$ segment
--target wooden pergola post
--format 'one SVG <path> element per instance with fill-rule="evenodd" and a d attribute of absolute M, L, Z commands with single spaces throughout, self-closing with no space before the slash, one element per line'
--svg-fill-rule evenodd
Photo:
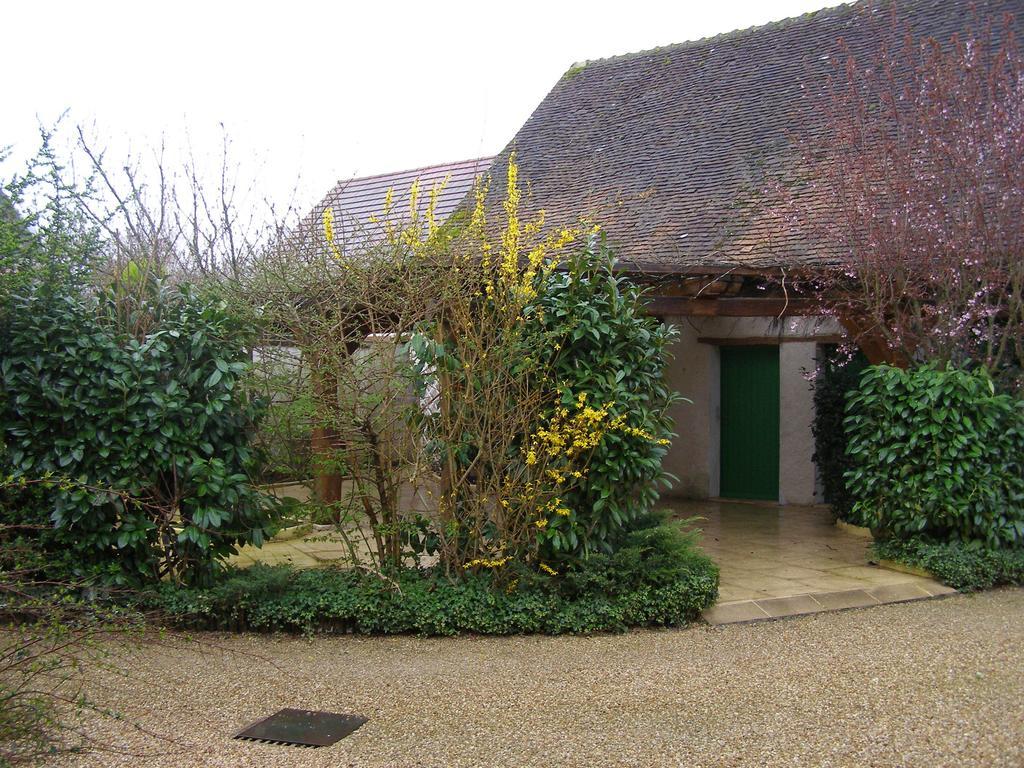
<path fill-rule="evenodd" d="M 330 468 L 336 457 L 336 450 L 339 438 L 337 431 L 326 416 L 337 408 L 338 388 L 337 377 L 332 368 L 323 366 L 322 355 L 318 355 L 311 362 L 311 370 L 314 381 L 314 393 L 318 407 L 327 410 L 323 423 L 312 430 L 311 446 L 315 477 L 314 491 L 317 501 L 325 505 L 337 503 L 342 497 L 342 484 L 343 478 L 336 468 Z"/>

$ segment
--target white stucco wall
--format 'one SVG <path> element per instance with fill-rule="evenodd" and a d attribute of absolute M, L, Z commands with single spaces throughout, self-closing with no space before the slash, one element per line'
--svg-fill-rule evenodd
<path fill-rule="evenodd" d="M 678 435 L 663 462 L 665 470 L 678 478 L 671 493 L 684 498 L 705 498 L 718 492 L 718 430 L 716 426 L 718 417 L 717 407 L 719 398 L 717 348 L 696 341 L 700 333 L 683 318 L 667 318 L 668 322 L 679 329 L 679 340 L 670 348 L 673 355 L 666 370 L 667 381 L 671 387 L 692 402 L 680 402 L 670 410 Z"/>
<path fill-rule="evenodd" d="M 679 403 L 672 410 L 677 436 L 664 462 L 665 470 L 679 478 L 669 494 L 684 498 L 707 498 L 719 494 L 720 419 L 719 346 L 701 342 L 697 339 L 775 339 L 780 345 L 780 503 L 805 504 L 821 501 L 813 460 L 813 395 L 806 375 L 816 367 L 817 338 L 843 335 L 843 330 L 835 320 L 826 317 L 770 318 L 701 318 L 667 317 L 665 321 L 679 328 L 679 340 L 670 348 L 673 355 L 666 372 L 668 384 L 693 403 Z"/>
<path fill-rule="evenodd" d="M 818 345 L 814 342 L 791 341 L 780 343 L 780 503 L 807 504 L 816 503 L 815 470 L 813 460 L 814 442 L 811 428 L 814 416 L 813 392 L 805 374 L 815 371 Z"/>

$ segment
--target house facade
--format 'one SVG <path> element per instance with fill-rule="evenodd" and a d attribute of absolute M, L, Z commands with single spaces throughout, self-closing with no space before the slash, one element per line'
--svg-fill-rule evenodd
<path fill-rule="evenodd" d="M 673 409 L 678 434 L 664 467 L 678 478 L 672 493 L 687 498 L 723 497 L 806 505 L 823 500 L 814 467 L 813 394 L 809 380 L 827 346 L 850 338 L 859 329 L 855 318 L 834 317 L 823 299 L 793 279 L 838 262 L 839 245 L 781 222 L 768 190 L 782 185 L 793 195 L 814 195 L 809 184 L 801 187 L 800 144 L 822 128 L 830 78 L 840 78 L 849 55 L 865 65 L 878 58 L 882 45 L 901 45 L 904 30 L 948 44 L 953 36 L 993 18 L 996 35 L 1002 18 L 1010 13 L 1018 35 L 1024 33 L 1024 0 L 908 0 L 896 4 L 865 1 L 716 37 L 575 65 L 560 79 L 494 163 L 499 170 L 514 151 L 521 180 L 530 188 L 529 208 L 545 210 L 546 221 L 558 227 L 584 214 L 599 222 L 619 259 L 619 267 L 649 287 L 650 311 L 680 329 L 668 375 L 672 386 L 691 401 Z M 493 199 L 502 199 L 501 174 L 494 171 Z M 880 361 L 879 348 L 864 348 L 869 360 Z"/>

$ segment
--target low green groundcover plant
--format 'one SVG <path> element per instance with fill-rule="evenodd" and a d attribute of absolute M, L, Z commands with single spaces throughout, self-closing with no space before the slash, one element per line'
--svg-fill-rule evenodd
<path fill-rule="evenodd" d="M 878 558 L 891 560 L 926 570 L 944 583 L 961 591 L 975 591 L 1002 585 L 1024 585 L 1024 549 L 995 549 L 955 542 L 939 543 L 918 540 L 902 541 L 889 540 L 875 544 L 874 553 Z"/>
<path fill-rule="evenodd" d="M 717 597 L 718 571 L 713 562 L 694 547 L 692 536 L 671 525 L 658 525 L 634 531 L 613 555 L 596 554 L 557 577 L 525 570 L 505 588 L 495 586 L 493 572 L 473 574 L 455 582 L 434 571 L 407 569 L 384 576 L 348 569 L 298 570 L 288 566 L 257 566 L 244 570 L 234 570 L 207 588 L 185 588 L 166 584 L 149 595 L 149 607 L 157 609 L 172 624 L 193 628 L 301 632 L 413 633 L 423 635 L 550 633 L 554 634 L 620 631 L 632 626 L 684 624 L 694 619 Z"/>
<path fill-rule="evenodd" d="M 971 542 L 993 549 L 1024 547 L 1024 401 L 997 392 L 987 372 L 925 366 L 909 370 L 877 365 L 864 371 L 858 390 L 850 396 L 845 426 L 849 440 L 847 451 L 854 467 L 845 473 L 848 492 L 854 497 L 853 514 L 867 523 L 879 539 L 951 541 Z"/>

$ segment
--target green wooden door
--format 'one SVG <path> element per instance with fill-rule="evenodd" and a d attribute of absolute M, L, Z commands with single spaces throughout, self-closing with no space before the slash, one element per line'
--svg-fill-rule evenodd
<path fill-rule="evenodd" d="M 777 346 L 721 346 L 720 351 L 721 366 L 720 373 L 721 388 L 720 409 L 721 418 L 720 497 L 779 501 L 779 350 Z"/>

